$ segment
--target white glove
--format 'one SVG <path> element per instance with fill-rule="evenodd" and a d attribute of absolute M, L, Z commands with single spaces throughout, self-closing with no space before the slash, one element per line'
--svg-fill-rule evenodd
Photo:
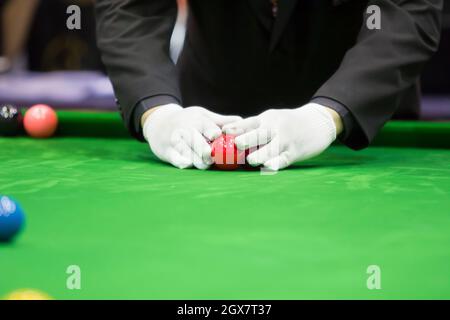
<path fill-rule="evenodd" d="M 209 143 L 221 135 L 223 125 L 241 120 L 243 118 L 236 116 L 225 116 L 214 113 L 202 107 L 192 107 L 184 108 L 175 104 L 169 104 L 160 107 L 153 112 L 145 121 L 143 127 L 143 133 L 145 138 L 148 142 L 152 151 L 158 158 L 175 166 L 181 169 L 194 166 L 199 169 L 206 169 L 214 162 L 211 158 L 211 147 Z"/>
<path fill-rule="evenodd" d="M 310 103 L 300 108 L 294 109 L 274 109 L 268 110 L 255 117 L 252 117 L 224 126 L 223 131 L 229 134 L 238 135 L 235 142 L 239 150 L 243 150 L 250 149 L 250 153 L 247 157 L 248 163 L 253 166 L 261 165 L 270 170 L 278 170 L 287 167 L 293 163 L 311 158 L 320 154 L 336 139 L 336 126 L 332 117 L 325 107 L 314 103 Z M 252 148 L 261 147 L 256 151 L 252 152 Z"/>

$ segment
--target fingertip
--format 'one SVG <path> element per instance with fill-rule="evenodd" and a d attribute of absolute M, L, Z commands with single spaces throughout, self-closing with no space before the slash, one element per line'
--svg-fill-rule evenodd
<path fill-rule="evenodd" d="M 242 151 L 246 150 L 247 149 L 247 145 L 245 137 L 241 136 L 239 138 L 239 136 L 235 138 L 235 144 L 238 149 Z"/>
<path fill-rule="evenodd" d="M 232 127 L 231 125 L 224 125 L 222 128 L 222 132 L 224 133 L 229 130 L 231 129 L 229 128 L 233 128 Z"/>
<path fill-rule="evenodd" d="M 247 162 L 252 166 L 257 166 L 261 164 L 258 160 L 257 154 L 256 156 L 255 153 L 253 153 L 247 156 Z"/>
<path fill-rule="evenodd" d="M 280 168 L 279 165 L 278 165 L 273 162 L 269 161 L 264 164 L 264 168 L 271 171 L 279 171 Z"/>
<path fill-rule="evenodd" d="M 174 164 L 174 166 L 180 169 L 185 169 L 190 168 L 192 167 L 192 163 L 188 162 L 179 162 L 181 163 Z"/>
<path fill-rule="evenodd" d="M 236 128 L 232 126 L 225 126 L 222 128 L 222 132 L 226 134 L 235 134 Z"/>
<path fill-rule="evenodd" d="M 209 140 L 209 141 L 213 141 L 222 135 L 222 131 L 221 129 L 217 127 L 217 129 L 213 129 L 207 130 L 204 134 L 205 138 Z"/>
<path fill-rule="evenodd" d="M 201 170 L 205 170 L 209 168 L 211 166 L 206 164 L 206 163 L 201 162 L 199 163 L 194 163 L 194 165 L 197 169 Z"/>
<path fill-rule="evenodd" d="M 264 163 L 264 168 L 274 171 L 278 171 L 285 168 L 289 165 L 289 163 L 284 157 L 284 155 L 281 155 L 277 157 L 269 160 Z"/>
<path fill-rule="evenodd" d="M 174 151 L 172 154 L 170 162 L 172 165 L 180 169 L 184 169 L 189 168 L 193 166 L 193 164 L 191 160 L 185 157 L 178 153 L 179 152 Z"/>
<path fill-rule="evenodd" d="M 235 123 L 233 124 L 227 125 L 223 127 L 222 128 L 222 132 L 226 133 L 227 134 L 238 136 L 244 134 L 245 132 L 244 128 L 241 127 L 239 123 Z"/>
<path fill-rule="evenodd" d="M 213 164 L 214 162 L 211 156 L 212 150 L 210 149 L 206 151 L 206 149 L 202 154 L 202 159 L 205 164 L 208 165 L 208 166 Z"/>

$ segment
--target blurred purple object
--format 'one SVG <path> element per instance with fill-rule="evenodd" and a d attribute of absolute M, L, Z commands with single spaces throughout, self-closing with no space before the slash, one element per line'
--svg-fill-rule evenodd
<path fill-rule="evenodd" d="M 26 107 L 40 103 L 45 103 L 57 108 L 76 109 L 84 109 L 117 110 L 112 86 L 108 78 L 100 72 L 80 72 L 75 72 L 26 73 L 10 74 L 12 73 L 0 75 L 0 103 L 11 103 L 22 107 Z M 427 96 L 423 98 L 422 113 L 421 119 L 426 120 L 450 120 L 450 96 Z"/>
<path fill-rule="evenodd" d="M 421 120 L 450 120 L 450 96 L 424 96 L 422 101 Z"/>
<path fill-rule="evenodd" d="M 0 75 L 0 103 L 12 103 L 20 106 L 27 107 L 39 103 L 45 103 L 57 108 L 93 109 L 116 110 L 116 106 L 112 86 L 108 78 L 101 73 L 88 71 L 89 72 L 60 72 L 38 73 L 30 73 L 6 74 Z"/>

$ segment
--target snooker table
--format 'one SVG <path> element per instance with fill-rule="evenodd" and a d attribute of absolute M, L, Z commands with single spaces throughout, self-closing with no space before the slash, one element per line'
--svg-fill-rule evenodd
<path fill-rule="evenodd" d="M 272 175 L 261 175 L 259 171 L 219 171 L 179 170 L 157 160 L 149 151 L 147 145 L 134 140 L 125 132 L 118 114 L 112 113 L 59 111 L 60 125 L 59 134 L 52 139 L 38 140 L 26 137 L 0 138 L 0 194 L 13 196 L 20 202 L 27 216 L 25 229 L 14 242 L 0 245 L 0 296 L 18 288 L 37 288 L 58 299 L 419 299 L 450 299 L 450 123 L 414 122 L 389 122 L 370 148 L 356 152 L 337 143 L 321 156 Z M 66 289 L 66 270 L 71 264 L 81 267 L 81 290 Z M 367 289 L 367 267 L 375 264 L 381 269 L 381 290 Z"/>

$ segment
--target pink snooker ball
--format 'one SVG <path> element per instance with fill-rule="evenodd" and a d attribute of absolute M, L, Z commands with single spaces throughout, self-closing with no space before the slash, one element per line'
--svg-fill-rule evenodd
<path fill-rule="evenodd" d="M 26 131 L 31 137 L 40 138 L 47 138 L 52 136 L 55 132 L 57 128 L 58 124 L 58 119 L 56 113 L 50 106 L 41 104 L 30 107 L 25 114 L 23 122 L 24 127 Z"/>

